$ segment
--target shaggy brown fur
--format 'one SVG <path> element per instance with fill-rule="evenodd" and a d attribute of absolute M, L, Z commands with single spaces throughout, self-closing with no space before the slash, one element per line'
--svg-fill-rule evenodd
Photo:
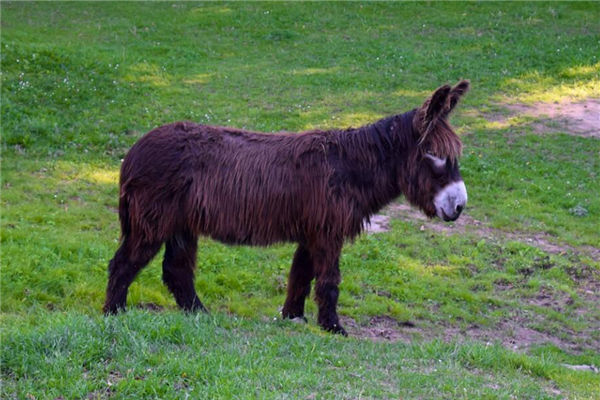
<path fill-rule="evenodd" d="M 315 293 L 319 309 L 318 322 L 324 329 L 345 334 L 339 323 L 336 308 L 340 278 L 339 257 L 344 241 L 358 235 L 371 215 L 402 194 L 430 216 L 434 216 L 433 195 L 446 183 L 459 178 L 457 159 L 461 150 L 460 141 L 447 122 L 446 117 L 469 85 L 464 81 L 453 88 L 445 86 L 437 90 L 422 107 L 357 129 L 268 134 L 182 122 L 159 127 L 141 138 L 128 152 L 121 169 L 119 213 L 122 231 L 122 243 L 110 264 L 105 312 L 111 313 L 125 307 L 127 290 L 136 275 L 166 243 L 163 265 L 163 280 L 173 294 L 179 306 L 187 310 L 205 309 L 195 292 L 193 281 L 198 235 L 204 235 L 226 243 L 264 246 L 277 242 L 295 242 L 299 244 L 292 264 L 283 316 L 287 318 L 303 317 L 305 299 L 309 293 L 312 279 L 316 277 Z M 426 151 L 449 158 L 451 162 L 445 174 L 434 173 L 424 157 Z"/>

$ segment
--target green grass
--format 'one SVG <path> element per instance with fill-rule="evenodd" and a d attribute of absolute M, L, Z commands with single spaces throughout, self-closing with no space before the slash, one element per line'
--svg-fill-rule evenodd
<path fill-rule="evenodd" d="M 562 133 L 535 135 L 530 119 L 514 118 L 502 126 L 488 122 L 479 111 L 499 112 L 499 103 L 570 100 L 600 97 L 600 62 L 598 56 L 600 5 L 592 3 L 429 4 L 349 3 L 1 3 L 2 138 L 1 225 L 2 398 L 161 397 L 181 398 L 188 391 L 191 397 L 472 398 L 597 398 L 598 374 L 566 370 L 561 364 L 599 364 L 600 316 L 597 305 L 600 262 L 590 256 L 589 247 L 600 248 L 598 187 L 600 141 Z M 165 309 L 158 313 L 135 311 L 108 320 L 100 316 L 106 281 L 106 267 L 116 248 L 120 230 L 116 213 L 120 160 L 135 141 L 154 126 L 181 119 L 267 131 L 355 126 L 418 106 L 435 87 L 469 78 L 473 88 L 452 119 L 466 146 L 460 166 L 469 191 L 468 214 L 495 232 L 491 239 L 469 226 L 461 236 L 419 230 L 420 222 L 393 220 L 391 232 L 363 237 L 344 248 L 339 313 L 367 328 L 375 316 L 416 323 L 409 344 L 338 338 L 321 333 L 315 322 L 316 307 L 308 301 L 308 326 L 274 322 L 285 297 L 285 284 L 294 247 L 286 244 L 267 248 L 229 247 L 204 239 L 200 243 L 196 286 L 212 317 L 180 315 L 160 278 L 160 256 L 142 272 L 130 289 L 128 304 L 152 303 Z M 553 339 L 516 352 L 501 346 L 521 326 Z M 542 234 L 566 252 L 556 255 L 502 235 L 515 231 L 533 236 Z M 495 340 L 464 340 L 473 329 L 498 334 Z M 459 334 L 444 342 L 450 331 Z"/>
<path fill-rule="evenodd" d="M 2 345 L 4 360 L 2 368 L 8 379 L 2 387 L 4 399 L 19 393 L 34 397 L 97 398 L 109 397 L 196 398 L 307 398 L 396 398 L 400 397 L 433 398 L 554 398 L 553 380 L 569 388 L 575 378 L 583 395 L 593 396 L 595 380 L 593 373 L 578 373 L 561 368 L 561 356 L 550 355 L 537 359 L 513 353 L 499 346 L 489 346 L 479 343 L 460 345 L 438 341 L 412 344 L 384 343 L 339 338 L 288 322 L 262 323 L 243 319 L 201 316 L 186 316 L 179 313 L 162 313 L 132 312 L 116 318 L 89 317 L 76 313 L 51 315 L 41 327 L 10 319 L 12 325 Z"/>

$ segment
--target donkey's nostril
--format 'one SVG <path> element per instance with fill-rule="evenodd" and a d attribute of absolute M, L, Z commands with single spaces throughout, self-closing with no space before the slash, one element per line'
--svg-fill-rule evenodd
<path fill-rule="evenodd" d="M 459 204 L 457 205 L 456 206 L 456 213 L 459 214 L 461 213 L 464 207 L 464 206 Z"/>

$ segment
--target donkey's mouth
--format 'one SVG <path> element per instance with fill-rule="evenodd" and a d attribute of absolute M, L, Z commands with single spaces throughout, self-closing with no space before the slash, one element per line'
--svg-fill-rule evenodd
<path fill-rule="evenodd" d="M 456 213 L 452 216 L 448 216 L 443 209 L 441 210 L 442 218 L 445 222 L 449 222 L 456 221 L 460 215 L 462 213 L 458 212 Z"/>
<path fill-rule="evenodd" d="M 462 206 L 457 206 L 455 211 L 454 214 L 450 215 L 446 214 L 446 211 L 442 208 L 438 214 L 445 222 L 449 222 L 456 221 L 462 212 L 463 208 Z"/>

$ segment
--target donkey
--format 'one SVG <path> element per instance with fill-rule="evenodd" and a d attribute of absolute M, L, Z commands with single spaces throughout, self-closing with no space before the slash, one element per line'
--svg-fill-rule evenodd
<path fill-rule="evenodd" d="M 359 128 L 326 131 L 316 130 L 296 134 L 288 133 L 266 134 L 230 128 L 179 122 L 154 129 L 139 140 L 130 150 L 121 164 L 119 214 L 122 234 L 120 246 L 109 264 L 109 274 L 104 313 L 115 313 L 125 307 L 128 288 L 139 271 L 147 265 L 165 242 L 162 278 L 179 306 L 186 311 L 207 311 L 195 292 L 194 281 L 198 236 L 203 235 L 228 244 L 265 246 L 278 242 L 294 242 L 298 244 L 289 273 L 287 295 L 282 312 L 284 319 L 304 318 L 304 305 L 314 278 L 319 325 L 325 330 L 346 335 L 336 312 L 340 282 L 339 257 L 345 240 L 351 240 L 361 233 L 370 217 L 401 194 L 431 218 L 436 216 L 446 221 L 456 220 L 465 206 L 468 196 L 457 165 L 463 144 L 448 123 L 448 116 L 469 87 L 469 82 L 464 80 L 453 87 L 446 85 L 436 90 L 421 107 Z"/>

